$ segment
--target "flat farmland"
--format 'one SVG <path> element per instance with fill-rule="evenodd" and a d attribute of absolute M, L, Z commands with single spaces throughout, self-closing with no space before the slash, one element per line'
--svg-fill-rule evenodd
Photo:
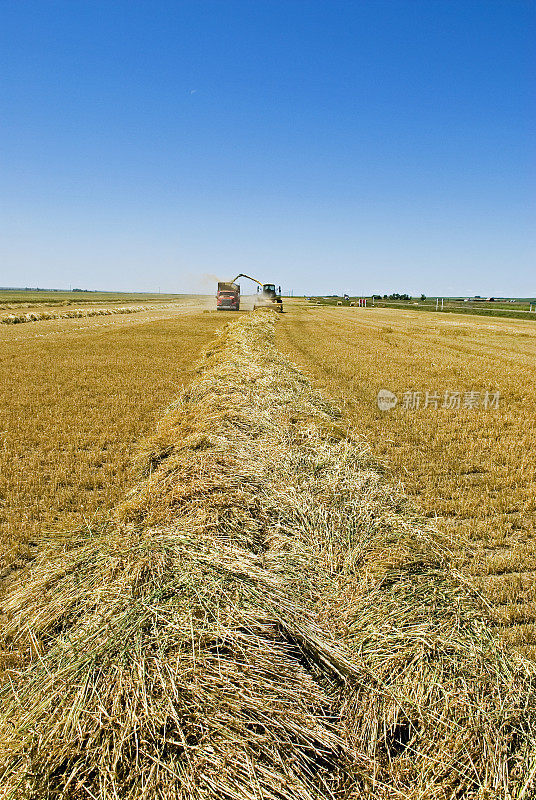
<path fill-rule="evenodd" d="M 278 345 L 323 391 L 339 403 L 351 425 L 366 438 L 375 457 L 382 462 L 391 480 L 402 482 L 421 514 L 434 519 L 438 527 L 450 536 L 459 553 L 462 568 L 493 606 L 493 614 L 501 636 L 530 656 L 536 654 L 536 438 L 536 389 L 534 383 L 536 356 L 536 325 L 528 321 L 497 320 L 388 309 L 316 308 L 295 301 L 276 328 Z M 396 394 L 399 403 L 390 411 L 379 411 L 376 397 L 381 388 Z"/>
<path fill-rule="evenodd" d="M 0 326 L 1 399 L 0 404 L 0 574 L 5 575 L 31 558 L 42 537 L 90 525 L 102 517 L 123 497 L 137 476 L 134 456 L 139 439 L 144 437 L 183 384 L 192 378 L 198 354 L 214 336 L 215 331 L 229 315 L 204 312 L 202 297 L 132 315 L 45 321 L 13 326 Z"/>
<path fill-rule="evenodd" d="M 98 304 L 117 304 L 121 305 L 130 304 L 160 303 L 170 301 L 177 301 L 181 302 L 186 298 L 190 298 L 195 296 L 152 293 L 130 293 L 95 291 L 72 291 L 0 289 L 0 309 L 21 306 L 25 308 L 30 307 L 38 307 L 44 305 L 52 307 L 75 305 Z"/>
<path fill-rule="evenodd" d="M 74 319 L 64 328 L 37 322 L 2 338 L 3 398 L 2 508 L 4 576 L 0 608 L 0 788 L 1 798 L 221 798 L 345 798 L 432 800 L 534 797 L 536 775 L 536 665 L 514 650 L 534 654 L 534 465 L 532 453 L 534 329 L 520 323 L 504 326 L 394 310 L 316 308 L 294 300 L 282 315 L 264 311 L 220 314 L 190 305 L 143 313 L 120 325 Z M 381 388 L 400 399 L 392 409 L 381 412 L 376 401 Z M 489 610 L 481 606 L 474 584 L 488 597 Z"/>

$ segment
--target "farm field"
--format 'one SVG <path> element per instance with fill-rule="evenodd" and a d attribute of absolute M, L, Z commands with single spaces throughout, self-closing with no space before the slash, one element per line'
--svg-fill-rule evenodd
<path fill-rule="evenodd" d="M 100 304 L 142 304 L 155 302 L 159 303 L 173 301 L 183 301 L 190 298 L 186 295 L 151 293 L 108 292 L 98 291 L 71 291 L 0 289 L 0 309 L 9 306 L 39 307 L 44 305 L 48 306 Z"/>
<path fill-rule="evenodd" d="M 207 344 L 228 314 L 204 313 L 202 297 L 132 315 L 44 321 L 18 326 L 0 326 L 1 397 L 0 402 L 0 575 L 5 575 L 32 556 L 39 541 L 58 532 L 80 528 L 94 523 L 122 498 L 138 476 L 133 461 L 137 441 L 144 436 L 183 383 L 191 379 L 199 351 Z"/>
<path fill-rule="evenodd" d="M 463 442 L 456 443 L 465 427 L 438 409 L 433 434 L 415 409 L 410 421 L 399 406 L 381 416 L 375 404 L 377 390 L 459 389 L 471 377 L 472 391 L 496 390 L 491 355 L 530 361 L 532 331 L 514 348 L 509 338 L 519 330 L 500 330 L 502 344 L 492 348 L 491 332 L 418 329 L 401 312 L 314 309 L 292 301 L 285 316 L 269 312 L 219 314 L 188 306 L 117 327 L 70 327 L 44 338 L 3 338 L 4 370 L 11 378 L 5 393 L 3 480 L 5 565 L 25 565 L 4 579 L 0 622 L 0 798 L 150 798 L 347 800 L 529 798 L 536 782 L 536 669 L 489 630 L 490 612 L 473 593 L 472 582 L 480 579 L 505 630 L 523 629 L 523 638 L 508 640 L 530 653 L 529 594 L 517 591 L 525 627 L 499 617 L 514 604 L 513 584 L 504 585 L 505 602 L 497 602 L 485 580 L 515 573 L 529 586 L 533 569 L 520 546 L 531 539 L 530 471 L 524 471 L 509 452 L 500 460 L 495 452 L 506 406 L 477 410 Z M 511 471 L 516 482 L 517 524 L 505 527 L 512 500 L 504 492 Z M 505 378 L 500 391 L 514 396 L 516 425 L 525 399 Z M 464 494 L 465 475 L 485 474 L 486 492 L 474 488 Z M 475 376 L 463 371 L 479 351 L 485 354 Z M 401 477 L 414 496 L 409 502 L 397 479 Z M 506 441 L 524 444 L 512 428 Z M 458 516 L 463 520 L 466 544 L 461 543 Z M 445 456 L 448 440 L 458 449 Z M 423 360 L 436 371 L 422 373 Z"/>
<path fill-rule="evenodd" d="M 505 319 L 516 318 L 536 322 L 536 303 L 535 299 L 498 300 L 491 302 L 470 300 L 466 302 L 460 299 L 446 298 L 426 298 L 425 300 L 418 298 L 408 300 L 374 299 L 367 297 L 367 307 L 426 312 L 443 314 L 452 313 L 460 315 L 500 317 Z M 311 303 L 315 305 L 330 307 L 335 306 L 349 307 L 351 303 L 358 301 L 359 297 L 352 297 L 347 300 L 342 297 L 330 296 L 308 298 Z"/>
<path fill-rule="evenodd" d="M 536 324 L 527 321 L 495 320 L 450 314 L 442 316 L 403 310 L 311 307 L 297 300 L 276 329 L 278 345 L 323 391 L 338 402 L 353 427 L 367 438 L 375 458 L 384 463 L 391 480 L 402 482 L 420 510 L 456 542 L 466 542 L 459 553 L 463 568 L 493 606 L 496 623 L 505 640 L 530 655 L 536 654 L 536 437 L 536 391 L 533 372 L 536 361 Z M 379 411 L 376 400 L 380 388 L 396 393 L 399 404 L 390 411 Z M 442 408 L 445 392 L 460 392 L 460 408 Z M 482 408 L 487 391 L 490 407 L 496 391 L 498 408 Z M 464 402 L 477 402 L 480 407 L 463 408 Z M 476 392 L 472 399 L 465 400 L 466 392 Z M 418 402 L 420 408 L 404 408 Z M 425 409 L 427 390 L 430 402 Z"/>
<path fill-rule="evenodd" d="M 298 300 L 286 301 L 287 311 L 276 327 L 278 344 L 341 408 L 354 429 L 365 436 L 376 459 L 382 462 L 392 480 L 401 481 L 422 512 L 455 539 L 467 543 L 461 556 L 466 570 L 489 599 L 504 637 L 530 655 L 536 653 L 536 558 L 533 545 L 536 532 L 536 459 L 534 452 L 536 409 L 533 368 L 536 351 L 536 327 L 529 322 L 483 320 L 386 309 L 313 308 Z M 138 477 L 132 459 L 137 444 L 182 383 L 191 379 L 197 355 L 231 314 L 205 313 L 213 306 L 211 298 L 183 298 L 182 302 L 126 317 L 54 320 L 21 326 L 0 326 L 3 381 L 0 414 L 0 575 L 33 556 L 36 540 L 43 535 L 87 525 L 106 514 Z M 441 408 L 445 390 L 461 392 L 479 392 L 481 404 L 486 391 L 499 391 L 498 408 Z M 400 401 L 394 410 L 381 412 L 375 398 L 381 387 L 396 393 Z M 404 408 L 404 392 L 418 392 L 419 409 Z M 440 395 L 424 409 L 426 391 Z"/>

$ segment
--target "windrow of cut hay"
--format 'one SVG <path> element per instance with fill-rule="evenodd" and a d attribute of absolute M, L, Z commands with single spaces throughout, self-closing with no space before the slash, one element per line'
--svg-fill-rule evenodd
<path fill-rule="evenodd" d="M 16 324 L 46 320 L 59 319 L 82 318 L 100 316 L 137 313 L 148 310 L 150 306 L 125 306 L 127 307 L 95 309 L 72 309 L 60 312 L 42 311 L 33 311 L 17 315 L 11 314 L 0 319 L 0 323 L 7 324 Z"/>
<path fill-rule="evenodd" d="M 228 326 L 205 356 L 197 377 L 169 410 L 142 458 L 147 474 L 104 529 L 74 535 L 42 552 L 26 577 L 5 598 L 1 630 L 5 679 L 1 699 L 0 798 L 55 798 L 232 800 L 308 800 L 324 798 L 528 798 L 534 796 L 536 711 L 533 668 L 502 651 L 483 623 L 481 606 L 452 567 L 448 544 L 413 514 L 400 490 L 386 483 L 368 455 L 366 445 L 347 432 L 342 417 L 273 346 L 274 312 L 258 311 Z"/>

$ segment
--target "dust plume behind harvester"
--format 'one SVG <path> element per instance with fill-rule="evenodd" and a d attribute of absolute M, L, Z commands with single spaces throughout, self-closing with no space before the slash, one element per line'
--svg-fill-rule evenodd
<path fill-rule="evenodd" d="M 240 304 L 240 286 L 235 282 L 241 277 L 246 278 L 258 284 L 257 290 L 257 294 L 254 300 L 253 309 L 262 308 L 270 308 L 282 314 L 283 308 L 280 285 L 276 288 L 275 284 L 267 283 L 264 284 L 252 277 L 246 274 L 240 273 L 231 282 L 218 282 L 217 301 L 217 310 L 239 310 Z"/>

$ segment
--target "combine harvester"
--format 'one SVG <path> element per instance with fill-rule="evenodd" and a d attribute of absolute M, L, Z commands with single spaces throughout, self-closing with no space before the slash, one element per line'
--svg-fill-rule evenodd
<path fill-rule="evenodd" d="M 240 287 L 236 282 L 238 278 L 243 277 L 253 281 L 258 284 L 257 293 L 254 303 L 253 309 L 262 308 L 271 308 L 279 313 L 283 313 L 283 307 L 281 293 L 281 286 L 277 287 L 273 284 L 267 283 L 263 284 L 256 279 L 242 273 L 240 273 L 230 282 L 218 282 L 218 289 L 216 297 L 217 301 L 217 310 L 239 310 L 240 304 Z"/>

